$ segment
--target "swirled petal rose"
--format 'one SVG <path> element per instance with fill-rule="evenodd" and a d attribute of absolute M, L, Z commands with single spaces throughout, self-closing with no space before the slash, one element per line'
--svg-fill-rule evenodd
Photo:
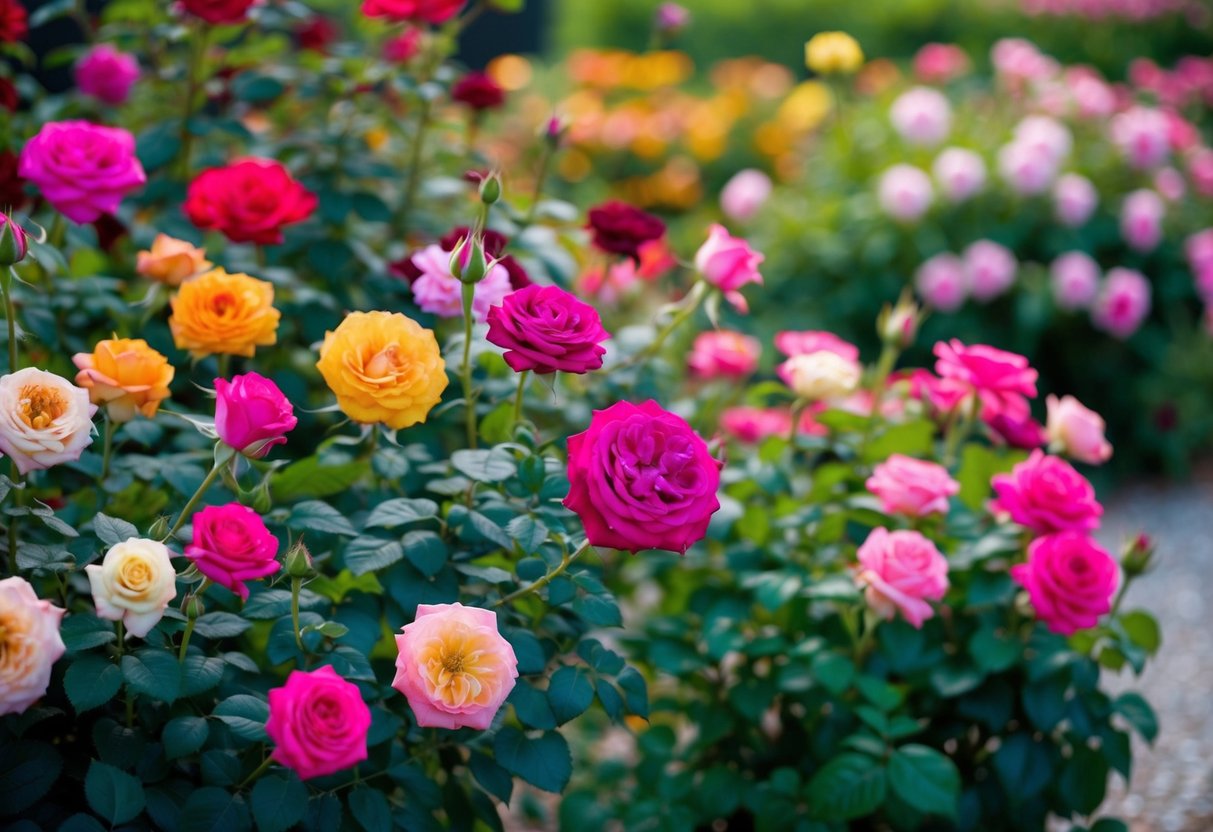
<path fill-rule="evenodd" d="M 1119 572 L 1116 562 L 1106 550 L 1084 533 L 1069 531 L 1039 537 L 1028 546 L 1028 562 L 1011 566 L 1010 575 L 1026 589 L 1037 616 L 1054 632 L 1068 636 L 1080 630 L 1096 626 L 1101 616 L 1109 612 L 1119 583 Z"/>
<path fill-rule="evenodd" d="M 277 573 L 281 567 L 277 557 L 280 542 L 266 527 L 260 516 L 250 508 L 236 502 L 221 506 L 207 506 L 192 516 L 193 539 L 184 549 L 184 554 L 204 576 L 237 594 L 243 600 L 247 600 L 249 593 L 247 581 L 260 579 Z"/>
<path fill-rule="evenodd" d="M 923 623 L 935 614 L 928 602 L 942 600 L 949 586 L 947 561 L 934 544 L 918 532 L 906 530 L 892 531 L 879 527 L 873 530 L 857 551 L 859 563 L 856 580 L 865 590 L 865 597 L 870 607 L 888 620 L 898 612 L 916 629 L 921 629 Z"/>
<path fill-rule="evenodd" d="M 197 358 L 213 354 L 226 354 L 253 357 L 258 346 L 268 346 L 276 343 L 280 313 L 274 306 L 274 284 L 239 273 L 228 273 L 220 267 L 183 283 L 175 296 L 170 300 L 172 311 L 169 324 L 176 346 Z"/>
<path fill-rule="evenodd" d="M 250 458 L 261 459 L 274 447 L 287 442 L 285 434 L 294 429 L 297 423 L 293 406 L 275 383 L 257 373 L 247 373 L 235 376 L 230 380 L 215 378 L 216 394 L 215 425 L 217 434 L 224 443 Z"/>
<path fill-rule="evenodd" d="M 98 407 L 89 402 L 89 392 L 56 375 L 32 367 L 0 377 L 0 450 L 14 462 L 22 474 L 77 460 L 85 448 L 92 443 L 94 428 L 91 420 Z"/>
<path fill-rule="evenodd" d="M 77 369 L 76 384 L 87 389 L 91 402 L 104 406 L 110 419 L 116 422 L 130 421 L 140 414 L 148 418 L 155 416 L 162 401 L 170 396 L 169 386 L 176 372 L 167 358 L 152 348 L 143 339 L 112 339 L 99 342 L 92 353 L 79 353 L 72 357 Z"/>
<path fill-rule="evenodd" d="M 885 512 L 920 517 L 935 513 L 946 514 L 949 507 L 949 498 L 959 493 L 960 487 L 943 466 L 933 462 L 915 459 L 901 454 L 895 454 L 874 468 L 872 476 L 865 483 L 868 490 L 880 499 Z"/>
<path fill-rule="evenodd" d="M 274 760 L 291 769 L 303 780 L 337 773 L 367 759 L 367 736 L 371 722 L 371 714 L 356 685 L 344 679 L 329 665 L 310 672 L 292 670 L 283 686 L 268 691 L 269 715 L 264 729 L 275 746 L 271 756 Z"/>
<path fill-rule="evenodd" d="M 544 374 L 560 371 L 581 374 L 601 368 L 605 349 L 600 342 L 611 337 L 602 326 L 597 310 L 559 287 L 531 285 L 508 295 L 497 305 L 490 307 L 487 317 L 489 328 L 485 339 L 505 350 L 504 359 L 515 372 L 529 371 Z"/>
<path fill-rule="evenodd" d="M 989 506 L 993 513 L 1007 516 L 1013 521 L 1039 534 L 1067 531 L 1087 532 L 1098 528 L 1103 509 L 1096 498 L 1093 486 L 1066 461 L 1037 449 L 1024 461 L 1015 466 L 1010 473 L 994 476 L 992 483 L 996 496 Z"/>
<path fill-rule="evenodd" d="M 230 241 L 272 245 L 283 243 L 283 227 L 308 219 L 317 208 L 317 197 L 300 184 L 281 163 L 271 159 L 248 158 L 235 161 L 227 166 L 208 169 L 197 175 L 189 185 L 183 210 L 186 215 L 198 228 L 220 230 Z"/>
<path fill-rule="evenodd" d="M 104 214 L 116 214 L 123 197 L 146 183 L 146 175 L 135 153 L 135 138 L 125 129 L 97 125 L 81 120 L 44 123 L 37 134 L 26 143 L 21 152 L 18 172 L 20 176 L 34 183 L 55 209 L 77 224 L 94 222 Z"/>
<path fill-rule="evenodd" d="M 210 269 L 213 264 L 205 258 L 206 251 L 186 241 L 179 240 L 162 233 L 156 236 L 150 249 L 137 252 L 136 270 L 140 275 L 170 286 L 178 286 L 186 280 Z"/>

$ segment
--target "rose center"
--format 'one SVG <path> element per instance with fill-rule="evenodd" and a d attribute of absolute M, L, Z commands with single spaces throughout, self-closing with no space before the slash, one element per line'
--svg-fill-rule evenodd
<path fill-rule="evenodd" d="M 225 316 L 236 307 L 237 303 L 235 298 L 231 293 L 221 292 L 214 297 L 212 303 L 213 308 L 216 314 L 220 316 Z"/>
<path fill-rule="evenodd" d="M 395 375 L 403 363 L 400 354 L 400 348 L 398 344 L 393 342 L 376 353 L 366 364 L 366 374 L 373 378 L 382 378 Z"/>
<path fill-rule="evenodd" d="M 147 587 L 152 579 L 152 571 L 144 560 L 131 558 L 123 564 L 120 575 L 123 585 L 132 590 L 139 591 Z"/>
<path fill-rule="evenodd" d="M 19 416 L 25 424 L 35 429 L 45 429 L 64 414 L 67 409 L 67 403 L 63 395 L 56 389 L 35 385 L 27 385 L 21 389 L 18 405 Z"/>

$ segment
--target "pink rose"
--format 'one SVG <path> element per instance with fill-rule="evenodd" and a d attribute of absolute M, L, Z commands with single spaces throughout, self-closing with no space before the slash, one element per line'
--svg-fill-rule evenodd
<path fill-rule="evenodd" d="M 748 407 L 733 407 L 725 410 L 720 416 L 720 429 L 742 443 L 755 444 L 771 436 L 787 437 L 791 430 L 791 416 L 790 411 L 783 409 Z"/>
<path fill-rule="evenodd" d="M 898 612 L 916 629 L 921 629 L 923 623 L 934 616 L 934 611 L 928 602 L 942 600 L 949 586 L 947 561 L 931 541 L 915 531 L 892 531 L 879 527 L 873 530 L 857 551 L 859 565 L 855 581 L 865 589 L 866 602 L 875 612 L 889 620 Z"/>
<path fill-rule="evenodd" d="M 878 201 L 884 212 L 894 219 L 903 222 L 914 222 L 921 218 L 931 206 L 933 196 L 930 177 L 919 168 L 906 164 L 898 164 L 884 171 L 879 180 L 877 190 Z"/>
<path fill-rule="evenodd" d="M 757 268 L 764 260 L 763 254 L 754 251 L 744 239 L 732 237 L 723 225 L 713 224 L 710 228 L 709 237 L 697 252 L 694 261 L 695 267 L 707 282 L 721 290 L 725 296 L 735 307 L 744 312 L 748 307 L 739 290 L 749 283 L 763 284 L 763 279 Z"/>
<path fill-rule="evenodd" d="M 1072 251 L 1061 255 L 1053 261 L 1050 267 L 1050 276 L 1054 298 L 1060 307 L 1070 311 L 1088 308 L 1097 295 L 1101 276 L 1099 267 L 1095 260 L 1082 251 Z"/>
<path fill-rule="evenodd" d="M 559 371 L 582 374 L 601 368 L 606 349 L 599 343 L 611 337 L 603 327 L 598 312 L 560 287 L 531 285 L 505 296 L 501 303 L 490 308 L 487 317 L 489 328 L 485 339 L 505 350 L 504 359 L 514 372 L 533 371 L 539 374 L 549 374 Z"/>
<path fill-rule="evenodd" d="M 1025 147 L 1034 153 L 1059 165 L 1064 158 L 1072 151 L 1073 138 L 1069 129 L 1055 118 L 1039 115 L 1031 115 L 1021 120 L 1014 129 L 1014 142 Z"/>
<path fill-rule="evenodd" d="M 450 271 L 451 254 L 435 243 L 412 255 L 411 261 L 422 274 L 410 285 L 414 301 L 422 311 L 444 318 L 457 318 L 462 316 L 462 284 Z M 491 266 L 483 279 L 476 283 L 472 306 L 475 319 L 482 323 L 486 321 L 490 309 L 500 304 L 513 289 L 507 269 L 499 263 Z"/>
<path fill-rule="evenodd" d="M 947 97 L 937 90 L 927 87 L 915 87 L 901 94 L 892 104 L 889 114 L 890 120 L 897 133 L 909 144 L 929 147 L 937 145 L 945 139 L 951 130 L 952 112 Z"/>
<path fill-rule="evenodd" d="M 396 639 L 398 649 L 397 670 L 392 686 L 405 695 L 419 726 L 452 729 L 467 727 L 486 730 L 514 686 L 518 675 L 516 658 L 512 645 L 499 633 L 496 615 L 491 610 L 454 604 L 418 605 L 414 622 L 403 627 Z"/>
<path fill-rule="evenodd" d="M 756 339 L 733 331 L 709 331 L 697 335 L 688 358 L 688 367 L 694 376 L 706 379 L 720 378 L 743 379 L 753 373 L 757 367 L 761 349 L 760 342 Z"/>
<path fill-rule="evenodd" d="M 424 22 L 434 24 L 444 23 L 457 15 L 466 3 L 466 0 L 363 0 L 361 8 L 363 15 L 369 18 L 380 18 L 395 22 Z"/>
<path fill-rule="evenodd" d="M 1170 122 L 1162 111 L 1147 107 L 1135 106 L 1115 116 L 1110 123 L 1110 138 L 1131 166 L 1140 169 L 1152 168 L 1162 163 L 1170 153 Z"/>
<path fill-rule="evenodd" d="M 193 539 L 184 549 L 184 553 L 205 577 L 239 595 L 242 600 L 247 600 L 249 592 L 246 582 L 263 578 L 278 573 L 280 566 L 277 557 L 280 542 L 266 527 L 260 516 L 253 510 L 237 502 L 221 506 L 207 506 L 192 517 Z"/>
<path fill-rule="evenodd" d="M 634 552 L 646 549 L 660 549 L 682 553 L 705 535 L 711 518 L 720 505 L 717 495 L 721 465 L 711 454 L 704 440 L 680 417 L 664 410 L 653 400 L 637 405 L 624 401 L 594 413 L 588 430 L 568 438 L 568 477 L 571 489 L 563 504 L 580 516 L 591 544 Z"/>
<path fill-rule="evenodd" d="M 286 443 L 285 434 L 293 430 L 297 423 L 292 404 L 273 381 L 253 372 L 235 376 L 229 381 L 219 378 L 214 380 L 216 390 L 215 427 L 221 441 L 250 458 L 261 459 L 275 446 Z"/>
<path fill-rule="evenodd" d="M 970 67 L 970 61 L 964 50 L 955 44 L 935 43 L 927 43 L 920 48 L 913 58 L 913 71 L 916 78 L 924 83 L 943 83 L 966 73 Z"/>
<path fill-rule="evenodd" d="M 984 303 L 1006 292 L 1014 283 L 1017 274 L 1018 264 L 1013 253 L 1004 246 L 989 240 L 980 240 L 968 246 L 963 253 L 963 257 L 967 286 L 973 298 Z"/>
<path fill-rule="evenodd" d="M 948 312 L 958 309 L 966 299 L 968 287 L 965 272 L 964 262 L 953 253 L 940 253 L 923 262 L 915 272 L 915 288 L 926 304 L 939 311 Z"/>
<path fill-rule="evenodd" d="M 0 581 L 0 715 L 24 712 L 45 694 L 50 682 L 52 666 L 66 652 L 59 628 L 65 610 L 37 597 L 31 585 L 24 578 L 13 576 Z"/>
<path fill-rule="evenodd" d="M 1162 221 L 1165 214 L 1165 203 L 1157 193 L 1148 189 L 1139 189 L 1131 193 L 1125 198 L 1120 219 L 1121 234 L 1127 244 L 1133 249 L 1140 252 L 1148 252 L 1156 248 L 1162 238 Z"/>
<path fill-rule="evenodd" d="M 1088 67 L 1071 67 L 1066 70 L 1065 81 L 1081 118 L 1106 118 L 1114 111 L 1116 104 L 1116 97 L 1111 87 L 1098 72 Z"/>
<path fill-rule="evenodd" d="M 985 185 L 987 176 L 986 164 L 980 155 L 970 149 L 951 147 L 942 151 L 934 161 L 932 172 L 942 194 L 949 202 L 956 203 L 964 201 L 978 194 Z"/>
<path fill-rule="evenodd" d="M 745 169 L 734 175 L 722 189 L 720 197 L 721 209 L 726 216 L 737 222 L 744 222 L 752 218 L 763 206 L 771 194 L 773 187 L 770 177 L 761 171 L 754 169 Z"/>
<path fill-rule="evenodd" d="M 80 91 L 110 105 L 120 105 L 127 100 L 131 88 L 139 76 L 139 67 L 135 56 L 118 51 L 108 44 L 98 44 L 82 57 L 75 67 L 75 82 Z"/>
<path fill-rule="evenodd" d="M 1022 141 L 1017 140 L 1004 145 L 998 152 L 998 170 L 1003 180 L 1019 195 L 1036 195 L 1046 192 L 1057 177 L 1060 161 L 1045 150 Z"/>
<path fill-rule="evenodd" d="M 1080 630 L 1096 626 L 1101 616 L 1109 612 L 1119 581 L 1117 564 L 1111 555 L 1085 534 L 1069 531 L 1040 537 L 1028 545 L 1028 562 L 1011 566 L 1010 575 L 1026 589 L 1035 612 L 1051 631 L 1068 636 Z"/>
<path fill-rule="evenodd" d="M 984 345 L 965 345 L 956 338 L 949 342 L 937 342 L 933 349 L 937 358 L 936 371 L 943 381 L 942 386 L 967 393 L 975 393 L 982 401 L 983 415 L 1005 412 L 1015 415 L 1026 415 L 1030 409 L 1027 400 L 1036 396 L 1037 371 L 1031 368 L 1026 357 Z"/>
<path fill-rule="evenodd" d="M 1037 449 L 1024 461 L 1016 465 L 1010 473 L 996 475 L 991 482 L 997 497 L 989 504 L 992 513 L 1009 515 L 1011 520 L 1039 534 L 1047 534 L 1060 531 L 1075 531 L 1086 532 L 1098 528 L 1103 510 L 1089 481 L 1075 470 L 1068 462 Z"/>
<path fill-rule="evenodd" d="M 1062 224 L 1072 228 L 1081 226 L 1088 220 L 1098 204 L 1098 193 L 1093 184 L 1086 178 L 1078 174 L 1069 173 L 1059 178 L 1053 190 L 1056 217 Z"/>
<path fill-rule="evenodd" d="M 866 481 L 867 490 L 881 499 L 883 512 L 918 517 L 935 513 L 947 514 L 949 497 L 959 494 L 960 485 L 949 474 L 946 468 L 933 462 L 915 459 L 901 454 L 895 454 L 874 468 L 872 476 Z"/>
<path fill-rule="evenodd" d="M 268 694 L 269 715 L 264 729 L 276 746 L 270 756 L 277 762 L 291 769 L 303 780 L 337 773 L 367 759 L 367 735 L 371 722 L 371 714 L 356 685 L 340 677 L 330 665 L 310 672 L 295 670 L 290 673 L 284 686 L 270 690 Z"/>
<path fill-rule="evenodd" d="M 1027 450 L 1039 449 L 1045 443 L 1045 432 L 1043 426 L 1033 418 L 1029 412 L 1017 409 L 987 410 L 982 412 L 982 420 L 990 429 L 995 440 L 1012 447 Z"/>
<path fill-rule="evenodd" d="M 1167 201 L 1173 203 L 1179 202 L 1184 196 L 1187 190 L 1186 182 L 1182 174 L 1174 167 L 1165 167 L 1157 171 L 1154 178 L 1154 189 Z"/>
<path fill-rule="evenodd" d="M 1040 81 L 1053 76 L 1058 70 L 1058 64 L 1054 59 L 1044 54 L 1032 42 L 1019 38 L 1005 38 L 996 42 L 991 50 L 991 60 L 998 75 L 1016 89 L 1029 81 Z"/>
<path fill-rule="evenodd" d="M 1046 433 L 1052 450 L 1063 452 L 1074 459 L 1091 464 L 1102 464 L 1112 456 L 1112 447 L 1105 437 L 1105 422 L 1098 414 L 1082 405 L 1075 397 L 1069 395 L 1059 398 L 1050 394 L 1046 399 L 1047 407 Z"/>
<path fill-rule="evenodd" d="M 1213 150 L 1204 147 L 1194 148 L 1194 149 L 1187 153 L 1185 159 L 1194 189 L 1201 195 L 1206 197 L 1213 196 Z"/>
<path fill-rule="evenodd" d="M 831 352 L 852 363 L 857 363 L 859 359 L 859 348 L 829 331 L 781 331 L 776 334 L 774 340 L 775 347 L 790 359 L 800 355 L 806 355 L 818 352 Z M 791 387 L 792 383 L 791 365 L 788 360 L 777 366 L 777 373 L 784 383 Z"/>
<path fill-rule="evenodd" d="M 81 120 L 44 123 L 38 133 L 26 143 L 20 154 L 19 175 L 37 185 L 42 194 L 53 207 L 77 224 L 94 222 L 103 215 L 116 213 L 123 197 L 145 183 L 146 175 L 135 153 L 135 138 L 125 129 L 99 126 Z"/>
<path fill-rule="evenodd" d="M 1149 281 L 1138 271 L 1118 267 L 1109 270 L 1103 285 L 1092 309 L 1092 321 L 1096 327 L 1121 339 L 1127 339 L 1140 328 L 1151 308 L 1151 289 Z"/>

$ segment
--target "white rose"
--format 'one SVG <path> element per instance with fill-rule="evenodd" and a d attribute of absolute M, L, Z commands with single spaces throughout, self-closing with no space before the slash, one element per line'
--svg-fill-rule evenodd
<path fill-rule="evenodd" d="M 26 368 L 0 378 L 0 450 L 13 460 L 22 474 L 78 459 L 83 451 L 93 440 L 92 417 L 98 407 L 90 403 L 88 391 L 57 375 L 33 368 Z"/>
<path fill-rule="evenodd" d="M 785 364 L 791 387 L 800 398 L 812 401 L 818 401 L 844 397 L 855 390 L 860 380 L 861 369 L 859 364 L 830 351 L 819 351 L 792 357 Z"/>
<path fill-rule="evenodd" d="M 176 575 L 170 560 L 170 552 L 164 544 L 153 540 L 132 538 L 110 547 L 100 565 L 93 564 L 86 567 L 98 616 L 106 619 L 123 621 L 127 632 L 142 638 L 159 622 L 167 605 L 176 595 Z"/>

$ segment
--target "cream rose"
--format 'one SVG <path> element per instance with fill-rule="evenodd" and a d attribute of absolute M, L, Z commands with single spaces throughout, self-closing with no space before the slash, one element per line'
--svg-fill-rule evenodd
<path fill-rule="evenodd" d="M 38 597 L 29 583 L 19 576 L 0 580 L 0 715 L 23 712 L 44 695 L 49 685 L 52 665 L 66 652 L 59 628 L 65 611 Z"/>
<path fill-rule="evenodd" d="M 93 564 L 86 567 L 98 616 L 110 620 L 123 621 L 129 634 L 143 637 L 159 622 L 167 605 L 176 595 L 176 575 L 170 560 L 170 552 L 164 544 L 153 540 L 132 538 L 110 547 L 100 565 Z"/>
<path fill-rule="evenodd" d="M 1076 460 L 1094 465 L 1105 463 L 1112 456 L 1112 446 L 1105 437 L 1105 422 L 1098 414 L 1082 405 L 1075 397 L 1067 395 L 1060 398 L 1050 395 L 1047 399 L 1047 419 L 1046 434 L 1052 450 L 1063 453 Z"/>
<path fill-rule="evenodd" d="M 791 357 L 784 365 L 791 388 L 800 398 L 815 401 L 844 397 L 855 390 L 860 380 L 861 368 L 857 362 L 830 351 L 822 350 Z"/>
<path fill-rule="evenodd" d="M 0 377 L 0 450 L 14 461 L 22 474 L 76 460 L 93 440 L 92 417 L 98 407 L 90 403 L 88 391 L 78 387 L 62 377 L 34 368 L 27 368 Z"/>

